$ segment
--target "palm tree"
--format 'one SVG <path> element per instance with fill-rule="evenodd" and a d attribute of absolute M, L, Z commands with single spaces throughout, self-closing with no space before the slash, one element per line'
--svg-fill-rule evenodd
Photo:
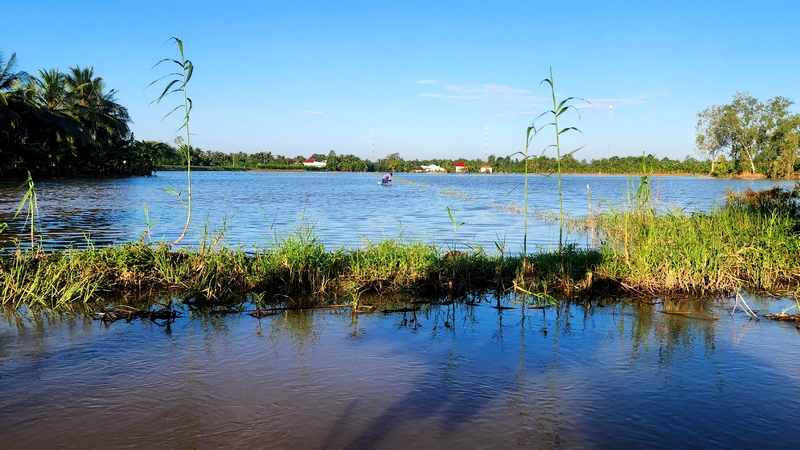
<path fill-rule="evenodd" d="M 95 77 L 91 67 L 82 69 L 77 66 L 70 69 L 71 73 L 66 75 L 66 86 L 69 93 L 73 115 L 84 123 L 91 133 L 95 133 L 101 130 L 118 134 L 123 136 L 128 134 L 129 130 L 128 125 L 130 118 L 126 108 L 115 101 L 116 89 L 105 93 L 105 83 L 101 77 Z"/>
<path fill-rule="evenodd" d="M 13 93 L 15 86 L 24 81 L 28 78 L 27 72 L 15 72 L 16 62 L 16 53 L 12 54 L 8 61 L 4 63 L 4 54 L 0 50 L 0 142 L 4 143 L 6 148 L 16 127 L 17 128 L 21 119 L 17 111 L 18 107 L 18 102 Z"/>
<path fill-rule="evenodd" d="M 70 161 L 75 161 L 75 147 L 88 145 L 80 123 L 71 113 L 69 97 L 66 87 L 66 77 L 56 69 L 45 70 L 39 70 L 39 77 L 32 76 L 23 84 L 17 84 L 14 95 L 21 100 L 20 114 L 25 125 L 23 139 L 18 147 L 19 157 L 30 168 L 37 167 L 41 170 L 59 170 L 64 160 L 70 165 Z"/>
<path fill-rule="evenodd" d="M 81 69 L 78 65 L 70 69 L 70 73 L 65 75 L 65 84 L 69 100 L 70 114 L 80 122 L 85 136 L 90 145 L 84 149 L 84 153 L 88 160 L 101 165 L 107 163 L 122 146 L 130 134 L 128 125 L 131 120 L 126 108 L 117 102 L 115 96 L 116 90 L 105 92 L 105 83 L 101 77 L 95 77 L 91 67 Z"/>

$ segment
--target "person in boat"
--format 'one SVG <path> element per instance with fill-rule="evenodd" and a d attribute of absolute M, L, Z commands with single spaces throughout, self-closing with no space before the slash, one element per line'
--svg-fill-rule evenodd
<path fill-rule="evenodd" d="M 391 172 L 387 174 L 385 174 L 382 178 L 382 185 L 387 186 L 388 186 L 391 181 L 392 181 L 392 177 L 393 173 Z"/>

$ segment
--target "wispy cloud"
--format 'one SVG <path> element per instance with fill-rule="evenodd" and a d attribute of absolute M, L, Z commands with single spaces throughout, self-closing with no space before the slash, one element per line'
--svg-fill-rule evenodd
<path fill-rule="evenodd" d="M 612 107 L 619 107 L 643 104 L 647 103 L 649 98 L 669 95 L 669 92 L 661 92 L 657 93 L 652 93 L 626 98 L 609 98 L 587 99 L 588 103 L 576 102 L 574 107 L 581 109 L 587 109 L 591 108 L 598 109 L 608 109 Z"/>
<path fill-rule="evenodd" d="M 428 97 L 448 100 L 459 101 L 473 101 L 483 99 L 479 96 L 460 95 L 436 94 L 430 93 L 432 94 L 418 94 L 423 97 Z"/>
<path fill-rule="evenodd" d="M 321 115 L 325 113 L 322 111 L 316 111 L 308 110 L 305 110 L 300 112 L 300 114 L 304 116 L 313 115 Z"/>
<path fill-rule="evenodd" d="M 433 84 L 437 84 L 440 82 L 437 80 L 427 79 L 424 79 L 420 80 L 414 80 L 413 82 L 417 84 L 429 85 Z"/>
<path fill-rule="evenodd" d="M 541 114 L 541 111 L 510 111 L 508 112 L 500 113 L 493 115 L 497 119 L 505 119 L 523 117 L 537 116 Z"/>
<path fill-rule="evenodd" d="M 463 103 L 494 108 L 499 108 L 503 110 L 514 111 L 533 109 L 542 98 L 530 94 L 529 91 L 502 85 L 490 84 L 467 86 L 452 84 L 443 85 L 444 92 L 431 92 L 419 94 L 419 96 L 439 99 L 452 102 Z M 502 117 L 515 117 L 526 113 L 517 113 L 507 112 L 500 115 Z"/>

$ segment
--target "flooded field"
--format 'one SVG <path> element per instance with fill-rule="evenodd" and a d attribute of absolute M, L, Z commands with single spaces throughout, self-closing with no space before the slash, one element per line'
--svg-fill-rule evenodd
<path fill-rule="evenodd" d="M 795 448 L 799 440 L 800 332 L 794 323 L 751 320 L 728 299 L 581 300 L 543 309 L 527 309 L 501 293 L 448 304 L 417 303 L 419 298 L 400 299 L 407 312 L 354 315 L 349 308 L 284 311 L 259 319 L 242 312 L 218 315 L 165 299 L 183 314 L 173 321 L 137 319 L 106 324 L 88 315 L 0 311 L 0 447 L 18 449 L 61 448 L 420 448 Z M 392 187 L 381 187 L 375 174 L 286 173 L 196 173 L 194 219 L 185 245 L 196 245 L 207 236 L 222 236 L 225 244 L 254 251 L 274 243 L 277 233 L 311 225 L 328 248 L 362 246 L 364 240 L 404 237 L 443 245 L 520 252 L 522 240 L 522 176 L 513 175 L 444 175 L 398 174 Z M 36 181 L 40 210 L 36 224 L 46 249 L 118 244 L 143 238 L 171 241 L 182 231 L 185 217 L 180 201 L 166 190 L 183 188 L 183 173 L 173 172 L 147 178 Z M 722 200 L 727 190 L 762 189 L 775 185 L 767 180 L 723 180 L 694 177 L 654 177 L 651 191 L 660 210 L 706 210 Z M 590 191 L 593 214 L 626 206 L 627 176 L 565 176 L 565 209 L 572 218 L 588 215 Z M 532 177 L 530 244 L 552 248 L 558 237 L 556 178 Z M 0 245 L 8 249 L 26 240 L 25 223 L 12 217 L 23 194 L 16 182 L 0 181 L 0 221 L 11 225 L 0 237 Z M 759 314 L 778 313 L 794 305 L 788 298 L 746 298 Z M 572 232 L 569 241 L 588 246 L 589 236 Z"/>
<path fill-rule="evenodd" d="M 198 172 L 193 175 L 194 213 L 188 237 L 182 244 L 196 245 L 206 236 L 225 235 L 224 243 L 251 249 L 270 245 L 276 234 L 293 230 L 303 223 L 313 225 L 324 243 L 331 247 L 359 247 L 365 239 L 377 240 L 399 236 L 444 244 L 454 242 L 454 227 L 446 208 L 451 207 L 460 226 L 455 237 L 459 246 L 481 246 L 489 252 L 501 245 L 508 252 L 521 252 L 523 228 L 523 176 L 496 174 L 396 174 L 392 187 L 380 187 L 378 173 L 360 173 Z M 174 240 L 183 229 L 186 216 L 181 201 L 167 190 L 185 191 L 185 174 L 178 172 L 159 172 L 157 176 L 100 180 L 94 179 L 36 180 L 39 208 L 38 229 L 47 248 L 85 247 L 90 240 L 96 245 L 118 244 L 137 240 L 150 230 L 152 241 Z M 707 209 L 724 199 L 726 190 L 740 191 L 746 188 L 763 189 L 779 184 L 793 185 L 788 181 L 715 179 L 702 177 L 654 177 L 651 184 L 654 201 L 662 210 Z M 564 179 L 564 209 L 573 218 L 589 215 L 588 185 L 595 214 L 626 206 L 628 187 L 637 177 L 568 175 Z M 557 178 L 536 175 L 530 178 L 530 213 L 528 245 L 550 246 L 558 240 L 558 225 L 551 220 L 558 215 Z M 11 220 L 25 191 L 17 188 L 21 182 L 0 180 L 0 222 L 8 222 L 11 228 L 0 235 L 0 246 L 14 246 L 14 239 L 30 241 L 22 218 Z M 568 238 L 581 246 L 591 242 L 587 236 L 573 235 Z"/>

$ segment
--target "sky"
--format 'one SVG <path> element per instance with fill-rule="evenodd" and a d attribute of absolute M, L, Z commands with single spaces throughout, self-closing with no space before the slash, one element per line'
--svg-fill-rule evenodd
<path fill-rule="evenodd" d="M 263 151 L 292 157 L 331 152 L 375 160 L 395 152 L 405 159 L 485 159 L 486 155 L 509 156 L 525 150 L 527 126 L 543 128 L 530 144 L 529 154 L 555 156 L 555 131 L 541 114 L 553 109 L 550 86 L 540 83 L 552 73 L 558 101 L 572 96 L 575 108 L 559 117 L 559 126 L 579 128 L 561 136 L 561 151 L 582 159 L 649 154 L 680 160 L 695 153 L 697 113 L 713 104 L 728 104 L 737 92 L 746 92 L 762 101 L 781 96 L 800 101 L 799 1 L 588 1 L 548 2 L 532 0 L 498 1 L 296 1 L 42 0 L 31 2 L 1 1 L 0 48 L 6 59 L 16 52 L 18 69 L 34 75 L 51 68 L 91 67 L 129 111 L 136 139 L 173 142 L 182 119 L 177 114 L 162 118 L 183 100 L 178 95 L 152 105 L 165 84 L 147 85 L 178 67 L 167 63 L 153 67 L 160 59 L 180 57 L 171 37 L 179 37 L 195 72 L 186 90 L 194 105 L 190 118 L 191 144 L 204 150 L 253 153 Z"/>

